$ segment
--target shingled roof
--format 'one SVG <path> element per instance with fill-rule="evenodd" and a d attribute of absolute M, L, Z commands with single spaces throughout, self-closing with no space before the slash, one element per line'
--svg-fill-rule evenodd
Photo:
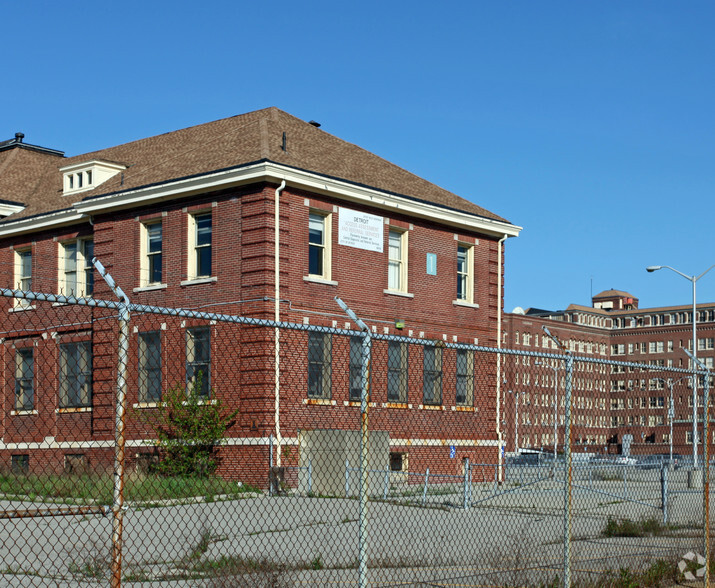
<path fill-rule="evenodd" d="M 238 167 L 257 162 L 267 161 L 430 203 L 497 221 L 508 221 L 357 146 L 336 137 L 274 107 L 272 107 L 68 158 L 24 149 L 0 151 L 0 199 L 23 202 L 27 206 L 22 212 L 14 214 L 3 222 L 67 209 L 79 201 Z M 126 165 L 126 170 L 90 191 L 62 196 L 62 176 L 58 168 L 98 159 Z"/>

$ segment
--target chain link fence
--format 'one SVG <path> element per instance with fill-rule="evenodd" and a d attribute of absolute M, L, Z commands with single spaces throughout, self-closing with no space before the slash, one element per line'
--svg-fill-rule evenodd
<path fill-rule="evenodd" d="M 395 585 L 464 586 L 599 586 L 668 585 L 691 576 L 703 585 L 705 570 L 698 557 L 709 556 L 709 444 L 672 445 L 673 435 L 664 438 L 671 421 L 692 408 L 691 371 L 552 353 L 529 353 L 467 345 L 444 337 L 392 336 L 366 324 L 338 299 L 335 308 L 345 319 L 317 317 L 293 322 L 276 322 L 233 315 L 134 305 L 114 286 L 118 300 L 84 299 L 2 289 L 3 419 L 0 449 L 0 514 L 4 531 L 0 547 L 0 583 L 7 586 L 142 585 L 212 586 Z M 643 413 L 658 438 L 629 439 L 627 397 L 646 399 Z M 612 388 L 613 372 L 645 386 L 640 395 Z M 710 377 L 701 375 L 699 415 L 707 415 Z"/>

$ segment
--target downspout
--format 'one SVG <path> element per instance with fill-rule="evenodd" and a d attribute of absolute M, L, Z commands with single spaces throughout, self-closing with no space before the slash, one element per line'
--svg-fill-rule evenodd
<path fill-rule="evenodd" d="M 497 353 L 496 388 L 496 429 L 498 445 L 498 480 L 501 484 L 503 480 L 503 432 L 501 429 L 501 353 Z M 502 314 L 503 310 L 502 287 L 502 271 L 503 263 L 502 246 L 508 235 L 505 234 L 498 242 L 498 283 L 497 302 L 498 306 L 497 319 L 497 349 L 501 349 L 502 345 Z"/>
<path fill-rule="evenodd" d="M 274 416 L 276 447 L 275 457 L 277 466 L 281 466 L 281 442 L 280 419 L 280 333 L 278 327 L 274 327 L 274 399 L 275 411 Z M 286 184 L 285 180 L 283 180 L 275 192 L 274 207 L 274 219 L 275 235 L 274 258 L 275 285 L 274 298 L 274 320 L 277 324 L 280 320 L 280 225 L 279 214 L 280 195 Z"/>

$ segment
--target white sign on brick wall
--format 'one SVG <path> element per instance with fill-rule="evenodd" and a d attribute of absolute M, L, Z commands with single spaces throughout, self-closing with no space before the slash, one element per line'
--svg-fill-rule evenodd
<path fill-rule="evenodd" d="M 381 253 L 383 252 L 384 234 L 384 221 L 383 217 L 356 211 L 346 208 L 340 207 L 339 211 L 338 236 L 338 244 Z"/>

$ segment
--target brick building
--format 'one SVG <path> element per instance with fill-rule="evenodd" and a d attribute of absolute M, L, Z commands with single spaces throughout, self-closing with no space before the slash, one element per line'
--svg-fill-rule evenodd
<path fill-rule="evenodd" d="M 673 398 L 673 445 L 676 451 L 686 455 L 692 452 L 693 397 L 691 376 L 661 370 L 665 368 L 691 369 L 692 362 L 682 349 L 692 349 L 692 306 L 675 306 L 639 309 L 639 299 L 626 292 L 609 289 L 594 296 L 591 307 L 573 304 L 563 311 L 549 311 L 537 309 L 518 310 L 505 314 L 504 347 L 527 351 L 555 351 L 556 345 L 542 332 L 545 325 L 575 355 L 616 362 L 647 364 L 648 370 L 639 370 L 628 366 L 576 363 L 573 384 L 574 444 L 580 450 L 598 453 L 621 451 L 624 435 L 632 435 L 634 453 L 668 453 L 670 444 L 670 422 L 671 390 Z M 554 371 L 542 366 L 536 376 L 533 358 L 529 367 L 529 386 L 524 386 L 523 358 L 507 386 L 514 391 L 504 397 L 508 428 L 506 437 L 509 450 L 515 449 L 515 394 L 519 392 L 518 448 L 552 448 L 554 443 L 553 414 L 557 413 L 560 451 L 563 446 L 563 369 Z M 697 356 L 706 366 L 712 367 L 715 360 L 715 303 L 704 303 L 697 306 Z M 557 398 L 557 410 L 552 409 L 554 394 Z M 699 407 L 704 402 L 699 389 Z"/>
<path fill-rule="evenodd" d="M 503 242 L 521 231 L 507 220 L 359 148 L 273 107 L 77 156 L 27 143 L 21 133 L 0 144 L 0 259 L 3 287 L 110 299 L 114 296 L 89 263 L 96 255 L 134 303 L 165 307 L 204 308 L 261 318 L 344 327 L 335 320 L 337 295 L 381 331 L 422 339 L 496 346 L 498 315 L 502 306 Z M 40 317 L 36 306 L 20 300 L 2 299 L 0 311 L 5 315 L 3 409 L 0 449 L 4 461 L 32 468 L 37 460 L 58 470 L 70 460 L 102 461 L 113 430 L 114 332 L 105 320 L 73 328 L 70 308 L 58 306 Z M 284 443 L 298 445 L 298 432 L 307 428 L 340 429 L 347 419 L 358 421 L 357 408 L 337 369 L 325 372 L 333 381 L 327 385 L 309 376 L 308 347 L 320 348 L 330 363 L 343 351 L 306 338 L 300 371 L 305 374 L 302 390 L 273 390 L 270 339 L 250 348 L 264 359 L 262 375 L 226 375 L 220 365 L 245 365 L 228 352 L 246 353 L 239 333 L 231 344 L 215 345 L 215 326 L 141 317 L 134 324 L 128 403 L 140 411 L 155 408 L 168 384 L 165 362 L 172 358 L 180 365 L 176 377 L 188 381 L 199 365 L 209 375 L 201 385 L 222 393 L 241 411 L 229 433 L 236 471 L 266 463 L 269 436 L 277 436 L 278 418 L 282 415 Z M 442 410 L 430 411 L 418 372 L 427 364 L 413 357 L 414 382 L 380 423 L 393 439 L 440 455 L 449 449 L 433 449 L 457 430 L 478 431 L 480 444 L 459 449 L 474 459 L 492 459 L 497 447 L 494 387 L 482 383 L 471 397 L 461 397 L 445 385 L 436 399 Z M 419 415 L 421 430 L 405 430 L 405 412 Z M 136 441 L 148 434 L 137 426 L 128 433 Z M 48 337 L 41 333 L 55 323 L 63 326 Z M 230 386 L 236 376 L 243 382 L 240 390 Z"/>

